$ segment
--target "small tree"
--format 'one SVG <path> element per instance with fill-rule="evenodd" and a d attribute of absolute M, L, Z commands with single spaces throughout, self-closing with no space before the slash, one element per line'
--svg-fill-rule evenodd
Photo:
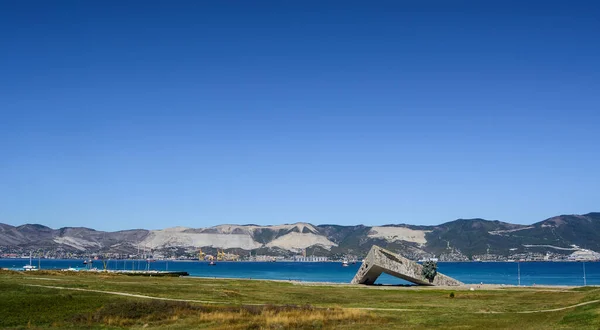
<path fill-rule="evenodd" d="M 423 266 L 422 271 L 422 275 L 431 283 L 432 283 L 437 274 L 437 263 L 433 261 L 425 261 L 422 266 Z"/>

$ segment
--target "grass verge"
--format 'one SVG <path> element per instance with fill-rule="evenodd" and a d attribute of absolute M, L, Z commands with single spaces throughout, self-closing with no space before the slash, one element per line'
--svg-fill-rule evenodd
<path fill-rule="evenodd" d="M 47 273 L 37 272 L 26 273 L 0 272 L 0 328 L 7 328 L 165 328 L 177 329 L 200 328 L 233 329 L 330 328 L 358 329 L 373 328 L 400 329 L 457 328 L 466 329 L 489 328 L 550 329 L 600 329 L 600 302 L 559 311 L 522 314 L 518 312 L 554 309 L 600 299 L 600 288 L 513 288 L 506 290 L 480 290 L 472 291 L 444 290 L 437 288 L 393 288 L 323 285 L 296 285 L 289 283 L 262 281 L 182 278 L 134 278 L 120 275 Z M 193 302 L 169 301 L 156 299 L 185 299 Z M 141 295 L 137 297 L 118 296 L 114 293 Z M 192 301 L 211 301 L 211 305 Z"/>

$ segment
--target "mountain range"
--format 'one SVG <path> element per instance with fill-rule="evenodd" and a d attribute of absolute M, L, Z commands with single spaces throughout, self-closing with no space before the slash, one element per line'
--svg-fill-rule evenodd
<path fill-rule="evenodd" d="M 0 224 L 0 253 L 24 253 L 32 250 L 79 254 L 89 253 L 137 254 L 141 250 L 150 250 L 165 256 L 195 253 L 199 247 L 209 251 L 220 249 L 242 255 L 255 254 L 289 256 L 305 253 L 310 255 L 336 257 L 347 255 L 363 257 L 374 244 L 400 253 L 410 258 L 417 259 L 434 256 L 442 260 L 468 260 L 490 255 L 506 257 L 526 253 L 549 254 L 569 254 L 581 248 L 600 251 L 600 211 L 581 215 L 561 215 L 528 225 L 524 225 L 481 219 L 460 219 L 433 226 L 398 224 L 379 226 L 366 226 L 316 225 L 301 223 L 268 226 L 248 225 L 222 225 L 206 228 L 195 228 L 177 227 L 160 230 L 137 229 L 111 232 L 105 232 L 83 227 L 69 227 L 54 229 L 38 224 L 27 224 L 19 226 Z"/>

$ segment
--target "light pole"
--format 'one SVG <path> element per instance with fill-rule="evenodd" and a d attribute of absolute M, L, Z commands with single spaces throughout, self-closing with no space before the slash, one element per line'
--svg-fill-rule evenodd
<path fill-rule="evenodd" d="M 584 286 L 587 286 L 586 279 L 585 261 L 582 262 L 583 266 L 583 274 Z"/>
<path fill-rule="evenodd" d="M 522 285 L 521 284 L 520 269 L 520 262 L 518 262 L 518 286 Z"/>

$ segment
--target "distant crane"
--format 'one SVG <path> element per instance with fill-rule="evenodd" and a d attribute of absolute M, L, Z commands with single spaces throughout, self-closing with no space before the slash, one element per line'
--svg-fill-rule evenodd
<path fill-rule="evenodd" d="M 199 249 L 198 260 L 200 261 L 204 260 L 204 259 L 206 255 L 204 252 L 203 253 L 201 248 Z"/>
<path fill-rule="evenodd" d="M 224 251 L 224 250 L 219 251 L 217 248 L 217 259 L 218 261 L 222 261 L 226 259 L 226 255 Z"/>

